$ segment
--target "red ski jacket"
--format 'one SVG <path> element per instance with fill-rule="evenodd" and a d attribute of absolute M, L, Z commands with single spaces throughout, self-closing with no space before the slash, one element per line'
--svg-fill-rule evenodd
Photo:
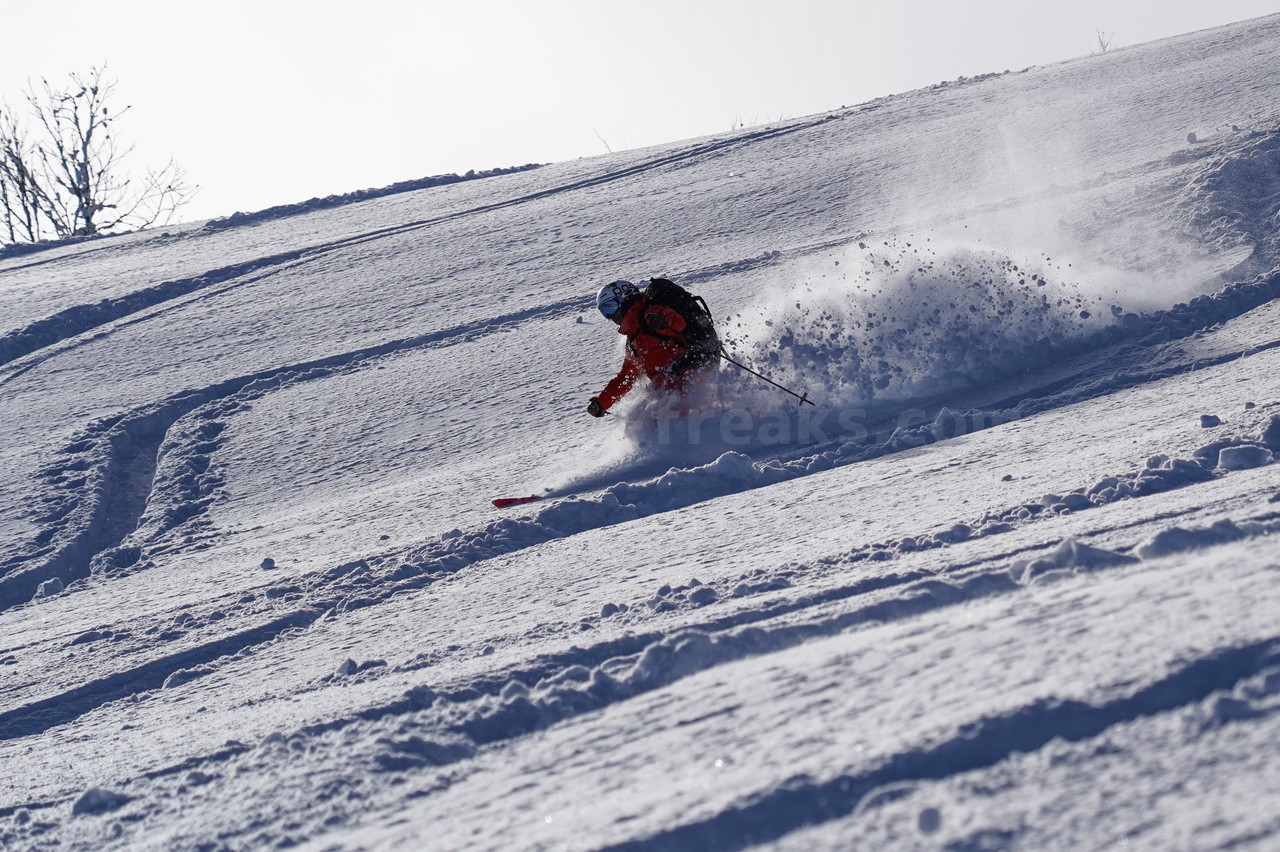
<path fill-rule="evenodd" d="M 649 304 L 647 295 L 643 294 L 626 310 L 617 331 L 627 337 L 626 357 L 620 371 L 594 400 L 606 411 L 628 392 L 643 373 L 655 386 L 664 389 L 681 389 L 688 369 L 680 369 L 676 362 L 690 351 L 690 345 L 682 333 L 686 327 L 686 321 L 678 312 L 665 306 Z"/>

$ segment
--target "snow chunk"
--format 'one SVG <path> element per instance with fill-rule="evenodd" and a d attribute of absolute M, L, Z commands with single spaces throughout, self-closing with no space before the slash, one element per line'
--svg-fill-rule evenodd
<path fill-rule="evenodd" d="M 1190 530 L 1179 527 L 1171 527 L 1160 532 L 1136 548 L 1137 555 L 1144 559 L 1152 559 L 1184 551 L 1237 540 L 1244 537 L 1247 533 L 1228 518 L 1214 523 L 1210 528 Z"/>
<path fill-rule="evenodd" d="M 385 772 L 405 772 L 432 766 L 442 766 L 471 757 L 474 753 L 474 748 L 463 742 L 428 740 L 415 735 L 402 738 L 385 738 L 378 741 L 381 750 L 373 756 L 378 770 Z"/>
<path fill-rule="evenodd" d="M 1073 492 L 1064 496 L 1060 503 L 1072 511 L 1079 511 L 1093 507 L 1092 501 L 1084 494 L 1077 492 Z"/>
<path fill-rule="evenodd" d="M 723 454 L 717 460 L 707 467 L 707 470 L 732 482 L 750 482 L 755 472 L 753 464 L 749 457 L 741 453 L 731 451 Z"/>
<path fill-rule="evenodd" d="M 739 598 L 761 593 L 791 588 L 793 583 L 784 578 L 772 578 L 756 582 L 743 581 L 738 584 L 731 592 L 731 597 Z"/>
<path fill-rule="evenodd" d="M 1244 470 L 1263 466 L 1273 461 L 1272 452 L 1264 447 L 1247 445 L 1225 448 L 1219 452 L 1218 466 L 1225 470 Z"/>
<path fill-rule="evenodd" d="M 73 815 L 94 815 L 116 810 L 131 800 L 128 796 L 99 788 L 90 788 L 81 795 L 74 804 L 72 810 Z"/>
<path fill-rule="evenodd" d="M 527 698 L 530 694 L 527 686 L 519 680 L 512 679 L 504 686 L 500 692 L 501 699 L 505 702 L 510 702 L 518 698 Z"/>
<path fill-rule="evenodd" d="M 1131 556 L 1083 544 L 1071 537 L 1064 540 L 1048 554 L 1033 560 L 1015 562 L 1011 569 L 1012 576 L 1021 584 L 1030 584 L 1050 574 L 1061 575 L 1117 565 L 1135 563 L 1139 560 Z"/>
<path fill-rule="evenodd" d="M 706 586 L 702 586 L 690 592 L 688 596 L 690 601 L 695 605 L 702 606 L 714 603 L 717 599 L 717 593 L 710 587 Z"/>
<path fill-rule="evenodd" d="M 961 523 L 957 523 L 948 530 L 935 534 L 935 538 L 943 542 L 950 543 L 957 543 L 967 540 L 972 537 L 973 529 L 967 524 Z"/>
<path fill-rule="evenodd" d="M 1280 415 L 1272 415 L 1268 424 L 1259 437 L 1260 442 L 1274 452 L 1280 452 Z"/>
<path fill-rule="evenodd" d="M 718 655 L 716 644 L 707 633 L 696 630 L 686 630 L 649 646 L 641 653 L 625 679 L 634 687 L 651 688 L 670 683 L 690 673 L 700 670 L 716 660 Z"/>
<path fill-rule="evenodd" d="M 1280 693 L 1280 667 L 1271 666 L 1236 685 L 1229 694 L 1219 694 L 1210 699 L 1204 708 L 1206 712 L 1202 720 L 1204 727 L 1211 728 L 1239 720 L 1256 718 L 1275 711 L 1278 704 L 1277 697 Z"/>
<path fill-rule="evenodd" d="M 66 588 L 60 578 L 56 577 L 43 582 L 38 587 L 35 596 L 37 599 L 49 597 L 62 593 Z"/>
<path fill-rule="evenodd" d="M 168 689 L 177 687 L 206 675 L 212 673 L 213 669 L 209 666 L 197 666 L 189 669 L 179 669 L 168 676 L 162 684 L 162 689 Z"/>

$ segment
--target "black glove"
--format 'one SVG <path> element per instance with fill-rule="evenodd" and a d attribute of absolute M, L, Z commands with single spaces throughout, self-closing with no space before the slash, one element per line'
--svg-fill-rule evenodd
<path fill-rule="evenodd" d="M 597 399 L 592 399 L 589 403 L 587 410 L 590 415 L 597 418 L 603 417 L 606 411 Z"/>
<path fill-rule="evenodd" d="M 642 316 L 647 327 L 656 332 L 666 331 L 670 326 L 667 316 L 659 311 L 652 311 Z"/>

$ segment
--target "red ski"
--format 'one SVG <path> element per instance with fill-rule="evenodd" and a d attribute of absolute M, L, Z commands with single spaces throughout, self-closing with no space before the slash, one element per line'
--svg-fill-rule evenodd
<path fill-rule="evenodd" d="M 532 496 L 517 498 L 499 498 L 492 501 L 494 506 L 500 508 L 506 508 L 512 506 L 527 504 L 544 499 L 542 495 L 534 495 Z"/>

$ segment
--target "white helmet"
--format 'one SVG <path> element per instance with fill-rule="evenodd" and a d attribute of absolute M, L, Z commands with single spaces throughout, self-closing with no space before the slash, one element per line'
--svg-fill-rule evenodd
<path fill-rule="evenodd" d="M 619 280 L 603 286 L 599 291 L 597 297 L 597 306 L 603 316 L 616 322 L 621 322 L 621 314 L 620 310 L 624 304 L 639 294 L 641 289 L 629 281 Z"/>

